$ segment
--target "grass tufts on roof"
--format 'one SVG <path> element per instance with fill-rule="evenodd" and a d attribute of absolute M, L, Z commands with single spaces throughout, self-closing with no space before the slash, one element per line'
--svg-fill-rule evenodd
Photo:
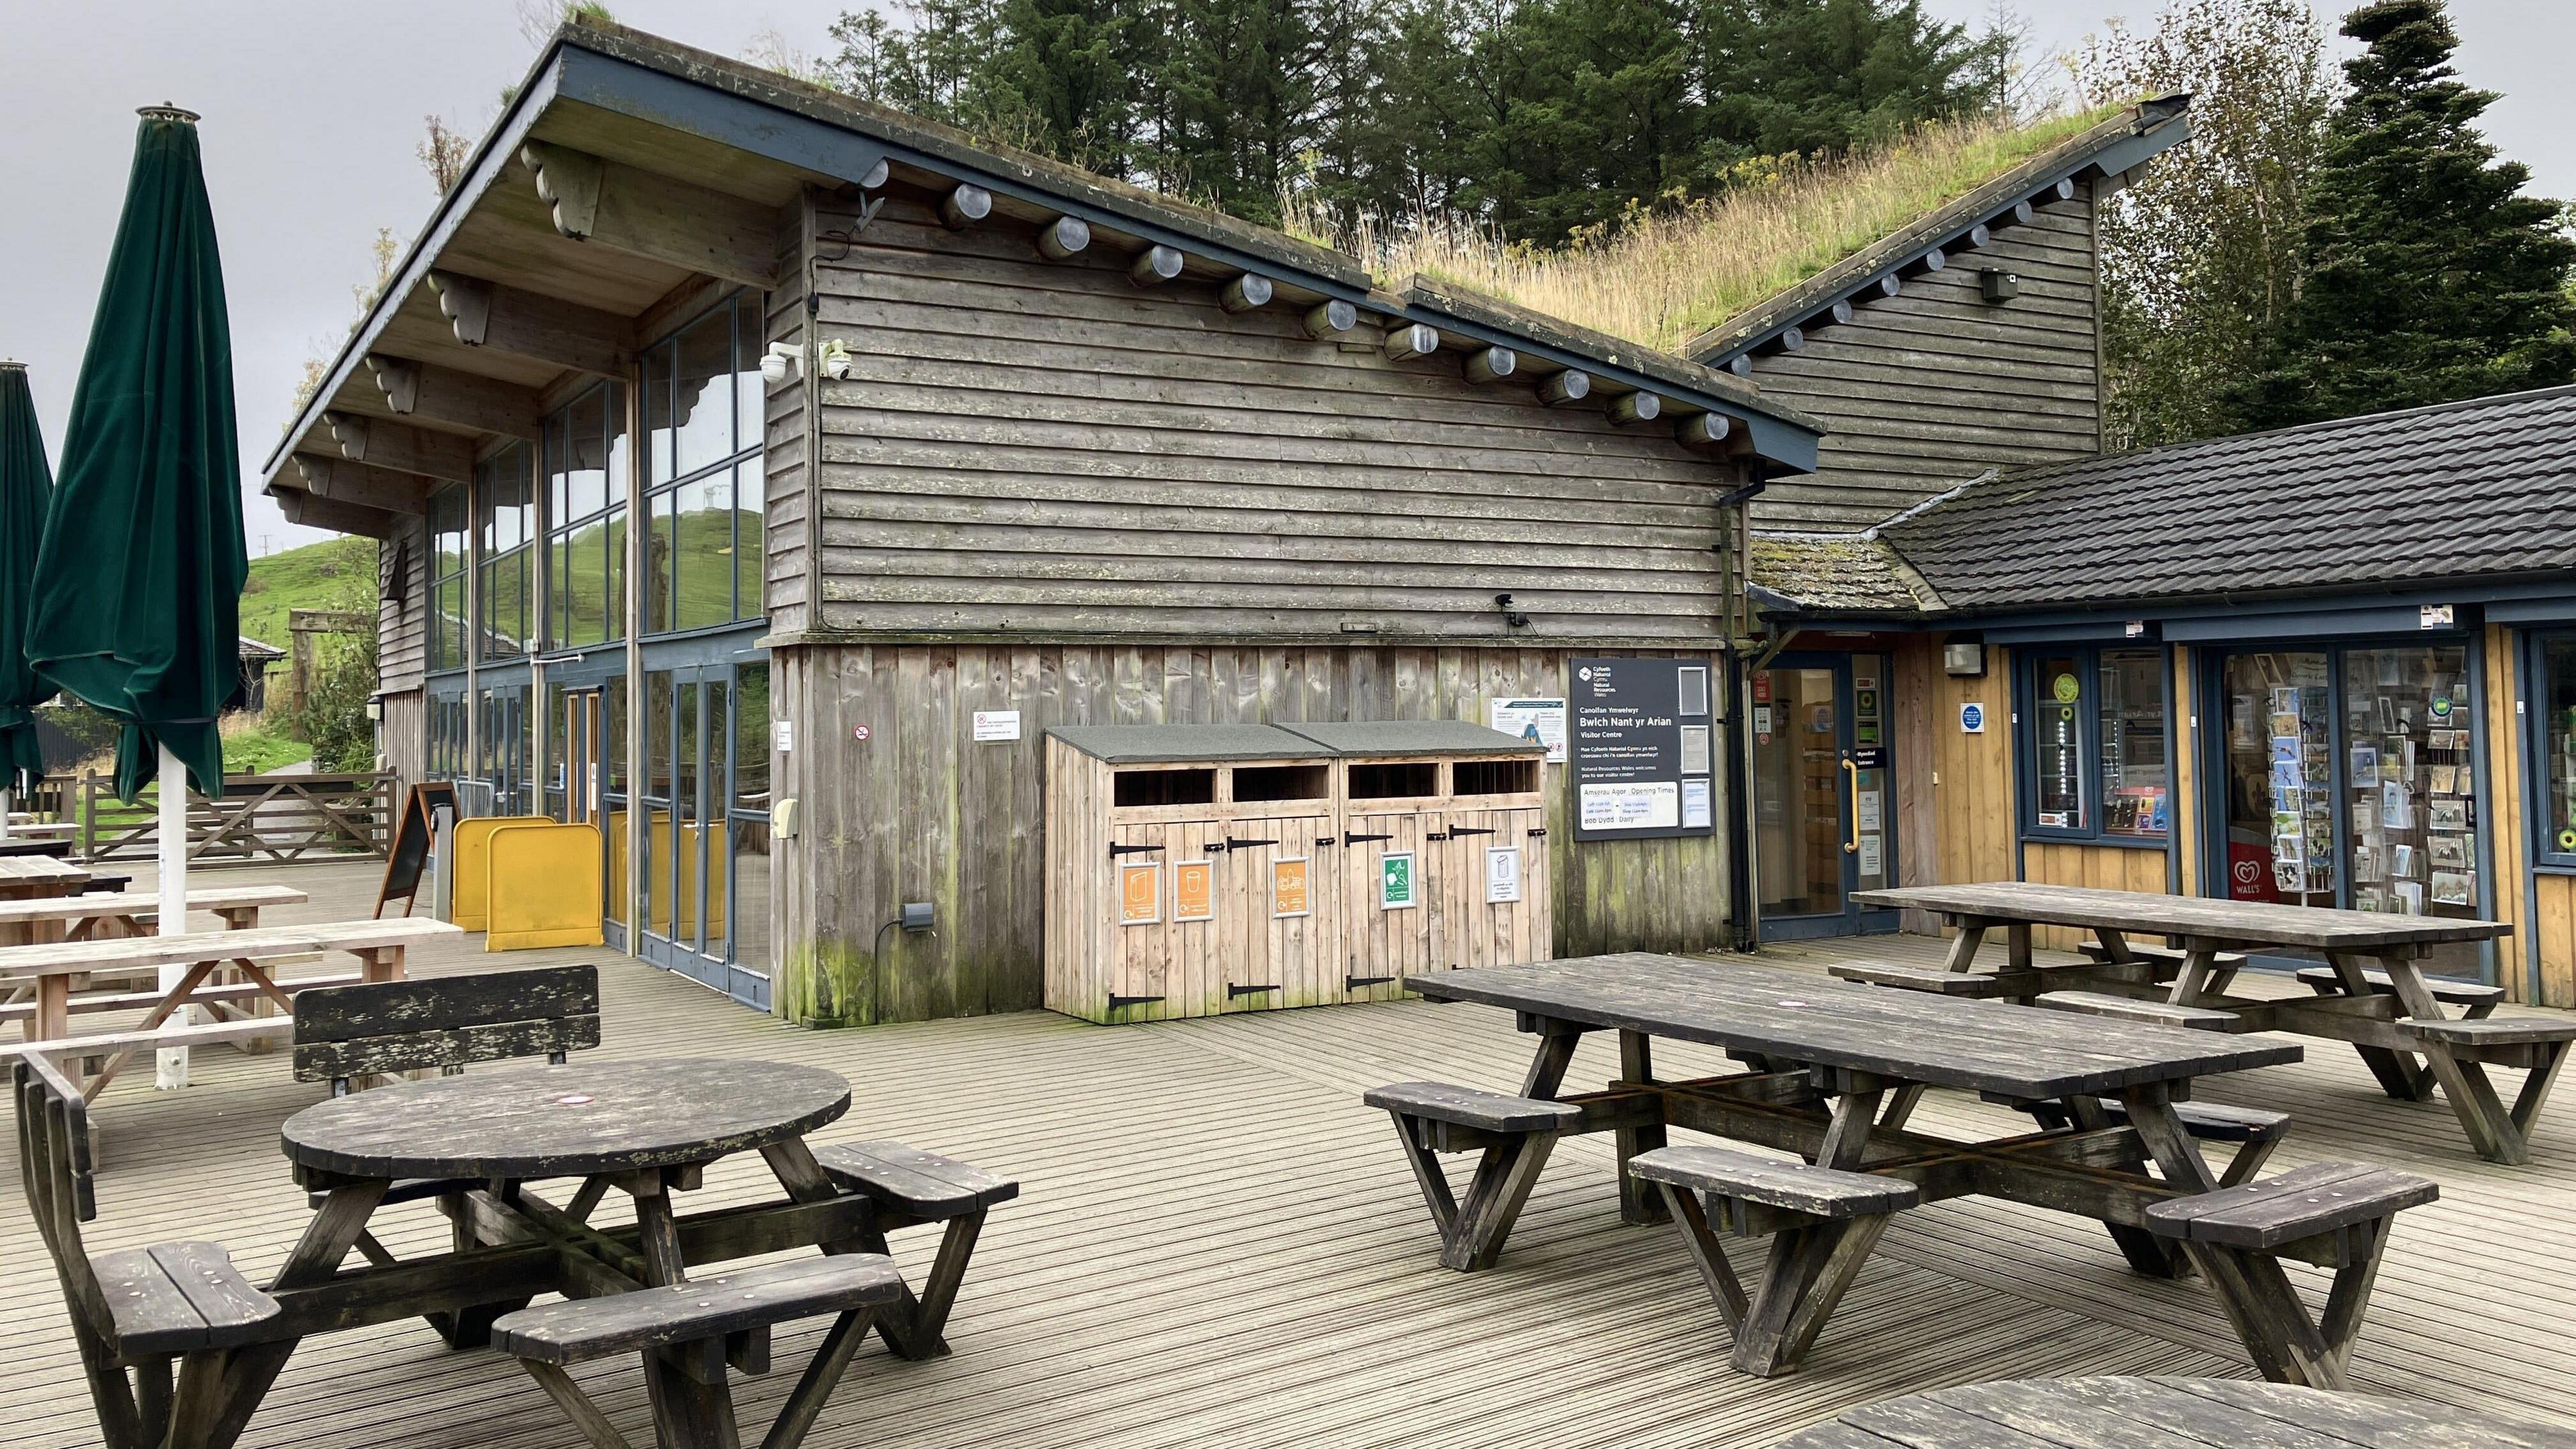
<path fill-rule="evenodd" d="M 1759 158 L 1736 168 L 1726 192 L 1676 208 L 1652 210 L 1632 203 L 1626 215 L 1582 232 L 1564 249 L 1540 249 L 1508 241 L 1491 227 L 1469 218 L 1424 213 L 1399 226 L 1372 219 L 1337 225 L 1306 194 L 1283 197 L 1284 230 L 1352 254 L 1386 285 L 1417 273 L 1645 345 L 1670 351 L 2109 118 L 2119 107 L 2021 121 L 1992 115 L 1924 125 L 1881 147 L 1836 156 Z"/>

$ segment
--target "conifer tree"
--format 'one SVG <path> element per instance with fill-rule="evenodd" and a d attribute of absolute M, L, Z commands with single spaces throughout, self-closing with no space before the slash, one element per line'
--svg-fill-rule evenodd
<path fill-rule="evenodd" d="M 2378 0 L 2347 15 L 2341 32 L 2368 48 L 2345 65 L 2351 91 L 2329 119 L 2321 161 L 2307 189 L 2307 259 L 2300 289 L 2237 408 L 2247 427 L 2277 426 L 2461 399 L 2576 380 L 2576 307 L 2566 291 L 2576 246 L 2565 233 L 2560 203 L 2521 194 L 2529 173 L 2520 163 L 2501 162 L 2473 123 L 2497 97 L 2459 82 L 2449 63 L 2458 42 L 2440 0 Z"/>

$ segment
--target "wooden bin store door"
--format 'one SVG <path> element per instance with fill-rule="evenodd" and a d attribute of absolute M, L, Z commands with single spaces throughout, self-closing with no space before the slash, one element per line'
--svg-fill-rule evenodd
<path fill-rule="evenodd" d="M 1331 952 L 1338 901 L 1329 867 L 1340 849 L 1329 815 L 1312 816 L 1237 819 L 1230 827 L 1217 873 L 1217 898 L 1222 916 L 1216 926 L 1222 970 L 1211 977 L 1208 1011 L 1237 1011 L 1341 1001 L 1340 960 Z"/>
<path fill-rule="evenodd" d="M 1434 965 L 1435 922 L 1441 905 L 1431 877 L 1439 863 L 1426 851 L 1442 848 L 1424 838 L 1441 828 L 1437 812 L 1407 808 L 1375 814 L 1354 812 L 1346 816 L 1343 850 L 1343 929 L 1345 970 L 1338 999 L 1351 1002 L 1396 1000 L 1402 995 L 1399 978 L 1428 972 Z"/>
<path fill-rule="evenodd" d="M 1444 815 L 1445 827 L 1430 847 L 1437 857 L 1431 877 L 1442 894 L 1433 946 L 1437 968 L 1447 969 L 1518 964 L 1548 959 L 1552 953 L 1545 812 L 1538 809 L 1452 809 Z"/>
<path fill-rule="evenodd" d="M 1115 913 L 1111 969 L 1107 974 L 1107 1008 L 1118 1021 L 1201 1014 L 1211 963 L 1216 889 L 1209 845 L 1223 836 L 1209 821 L 1113 825 L 1112 906 Z"/>

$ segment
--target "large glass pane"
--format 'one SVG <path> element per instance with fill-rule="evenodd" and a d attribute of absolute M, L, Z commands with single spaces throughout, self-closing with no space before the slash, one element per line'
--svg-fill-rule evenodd
<path fill-rule="evenodd" d="M 677 568 L 675 629 L 691 629 L 728 623 L 733 617 L 732 492 L 730 473 L 720 472 L 678 487 L 676 533 Z"/>
<path fill-rule="evenodd" d="M 623 639 L 626 631 L 626 551 L 628 546 L 626 512 L 621 508 L 606 516 L 603 526 L 605 570 L 603 596 L 603 639 Z"/>
<path fill-rule="evenodd" d="M 563 551 L 569 563 L 563 578 L 566 620 L 565 642 L 575 645 L 595 645 L 611 637 L 607 615 L 606 540 L 607 525 L 605 519 L 595 519 L 575 529 Z"/>
<path fill-rule="evenodd" d="M 2545 803 L 2541 849 L 2576 855 L 2576 635 L 2546 639 L 2541 646 L 2542 669 L 2539 691 L 2545 715 L 2543 732 L 2542 791 Z"/>
<path fill-rule="evenodd" d="M 2328 656 L 2322 652 L 2241 653 L 2227 659 L 2222 676 L 2228 702 L 2227 889 L 2230 898 L 2324 906 L 2336 905 L 2337 880 Z"/>
<path fill-rule="evenodd" d="M 546 688 L 545 813 L 556 820 L 567 821 L 579 818 L 572 770 L 569 696 L 562 686 L 550 682 Z"/>
<path fill-rule="evenodd" d="M 567 511 L 566 477 L 570 467 L 565 414 L 559 412 L 546 420 L 543 426 L 543 472 L 546 478 L 549 526 L 558 526 L 576 515 Z"/>
<path fill-rule="evenodd" d="M 1835 914 L 1843 911 L 1844 808 L 1837 720 L 1836 678 L 1831 669 L 1771 669 L 1754 675 L 1757 860 L 1765 915 L 1781 916 Z"/>
<path fill-rule="evenodd" d="M 2083 829 L 2087 824 L 2087 805 L 2082 777 L 2083 754 L 2081 712 L 2088 707 L 2080 661 L 2073 656 L 2043 656 L 2036 658 L 2032 685 L 2033 717 L 2029 734 L 2033 744 L 2032 772 L 2035 825 L 2041 828 Z"/>
<path fill-rule="evenodd" d="M 739 294 L 736 299 L 737 337 L 734 377 L 738 423 L 737 449 L 747 449 L 763 444 L 766 390 L 758 365 L 765 347 L 756 294 Z"/>
<path fill-rule="evenodd" d="M 2464 645 L 2347 651 L 2343 665 L 2346 752 L 2345 807 L 2350 839 L 2345 853 L 2355 908 L 2461 918 L 2479 916 L 2484 865 L 2479 846 L 2473 743 L 2476 720 L 2467 685 Z M 2451 974 L 2477 975 L 2480 951 L 2472 945 L 2438 948 L 2426 967 Z"/>
<path fill-rule="evenodd" d="M 609 437 L 605 468 L 605 498 L 609 504 L 623 504 L 628 496 L 631 464 L 626 401 L 622 384 L 610 382 L 605 389 L 604 406 Z"/>
<path fill-rule="evenodd" d="M 647 437 L 647 485 L 668 481 L 672 476 L 673 446 L 671 406 L 673 344 L 665 343 L 649 350 L 644 357 L 642 370 L 643 422 Z"/>
<path fill-rule="evenodd" d="M 734 452 L 731 309 L 720 307 L 680 334 L 677 340 L 678 356 L 676 411 L 676 475 L 681 476 L 724 460 Z"/>
<path fill-rule="evenodd" d="M 628 919 L 630 893 L 628 883 L 628 816 L 625 795 L 627 779 L 626 748 L 627 738 L 626 679 L 622 676 L 611 678 L 602 692 L 601 752 L 606 774 L 606 797 L 603 802 L 604 897 L 607 919 L 624 924 Z"/>
<path fill-rule="evenodd" d="M 584 394 L 568 408 L 568 457 L 563 508 L 554 516 L 563 523 L 586 518 L 598 513 L 607 503 L 607 432 L 606 401 L 608 389 L 601 387 Z"/>
<path fill-rule="evenodd" d="M 763 462 L 757 455 L 735 469 L 733 555 L 735 583 L 735 618 L 759 618 L 764 613 L 763 565 L 765 541 L 763 529 Z"/>
<path fill-rule="evenodd" d="M 726 960 L 731 917 L 730 886 L 729 802 L 731 793 L 730 746 L 731 708 L 728 685 L 719 677 L 704 684 L 706 741 L 705 808 L 700 830 L 702 846 L 696 853 L 706 874 L 703 896 L 705 919 L 702 950 L 709 956 Z"/>
<path fill-rule="evenodd" d="M 747 663 L 736 667 L 736 742 L 734 810 L 764 812 L 770 810 L 770 745 L 773 733 L 769 711 L 769 666 L 765 663 Z"/>
<path fill-rule="evenodd" d="M 735 860 L 731 937 L 734 960 L 740 967 L 766 975 L 770 967 L 770 903 L 769 750 L 770 742 L 768 665 L 747 663 L 736 670 L 735 711 L 736 727 L 733 819 L 728 822 Z"/>
<path fill-rule="evenodd" d="M 643 701 L 645 740 L 643 808 L 645 821 L 642 877 L 646 890 L 645 929 L 668 938 L 671 933 L 673 830 L 672 797 L 672 677 L 668 671 L 648 671 Z"/>
<path fill-rule="evenodd" d="M 646 547 L 644 590 L 644 628 L 647 633 L 664 632 L 673 628 L 673 574 L 676 563 L 675 492 L 667 491 L 650 497 L 651 515 Z"/>
<path fill-rule="evenodd" d="M 672 939 L 693 950 L 698 948 L 702 910 L 701 885 L 705 858 L 701 830 L 701 752 L 700 685 L 690 682 L 678 684 L 676 696 L 676 740 L 671 817 L 676 891 Z"/>
<path fill-rule="evenodd" d="M 2100 654 L 2097 734 L 2101 756 L 2101 829 L 2104 836 L 2161 837 L 2169 830 L 2170 771 L 2166 743 L 2166 710 L 2162 655 L 2158 650 L 2105 650 Z"/>

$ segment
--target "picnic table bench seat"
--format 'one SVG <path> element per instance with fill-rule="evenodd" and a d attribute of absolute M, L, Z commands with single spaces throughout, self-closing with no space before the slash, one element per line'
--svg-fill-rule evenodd
<path fill-rule="evenodd" d="M 2326 1162 L 2294 1169 L 2271 1178 L 2149 1205 L 2144 1216 L 2150 1233 L 2178 1242 L 2204 1274 L 2237 1290 L 2223 1297 L 2251 1354 L 2269 1378 L 2327 1389 L 2348 1388 L 2348 1360 L 2367 1307 L 2388 1230 L 2396 1212 L 2437 1200 L 2440 1190 L 2430 1179 L 2366 1163 Z M 2334 1277 L 2322 1317 L 2312 1316 L 2280 1265 L 2285 1256 L 2331 1265 Z"/>
<path fill-rule="evenodd" d="M 111 989 L 69 993 L 64 1008 L 72 1015 L 147 1010 L 161 999 L 163 993 L 159 990 Z M 264 998 L 264 988 L 252 981 L 198 987 L 189 998 L 190 1006 L 223 1007 Z M 292 978 L 276 981 L 277 988 L 291 996 L 304 991 L 359 983 L 365 978 L 359 973 L 351 972 L 315 977 Z M 38 1005 L 30 1000 L 0 1005 L 0 1023 L 24 1022 L 36 1018 Z M 270 1019 L 270 1027 L 283 1030 L 283 1019 Z"/>
<path fill-rule="evenodd" d="M 2293 1122 L 2289 1114 L 2261 1109 L 2195 1102 L 2172 1103 L 2173 1116 L 2195 1141 L 2236 1145 L 2238 1149 L 2217 1181 L 2221 1187 L 2231 1187 L 2251 1179 L 2274 1150 Z M 1992 1097 L 1988 1098 L 2029 1113 L 2041 1126 L 2063 1130 L 2074 1120 L 2064 1104 L 2053 1101 L 2021 1101 Z M 2131 1122 L 2126 1104 L 2115 1096 L 2092 1099 L 2106 1126 L 2128 1126 Z"/>
<path fill-rule="evenodd" d="M 2125 948 L 2130 958 L 2153 966 L 2161 977 L 2169 977 L 2180 970 L 2190 955 L 2183 949 L 2125 941 Z M 2221 951 L 2213 954 L 2212 969 L 2218 973 L 2232 974 L 2244 968 L 2248 959 L 2246 953 Z M 2078 947 L 2079 953 L 2096 962 L 2109 963 L 2114 958 L 2108 946 L 2096 939 L 2085 939 Z"/>
<path fill-rule="evenodd" d="M 2471 1017 L 2483 1016 L 2504 999 L 2506 992 L 2502 987 L 2428 974 L 2422 978 L 2433 999 L 2444 1004 L 2465 1007 Z M 2322 995 L 2337 995 L 2343 992 L 2342 978 L 2332 965 L 2304 967 L 2296 972 L 2296 979 Z M 2395 989 L 2388 971 L 2380 968 L 2364 968 L 2361 974 L 2375 993 L 2393 993 Z"/>
<path fill-rule="evenodd" d="M 2393 1023 L 2400 1035 L 2448 1042 L 2456 1046 L 2485 1047 L 2576 1042 L 2576 1020 L 2540 1017 L 2489 1017 L 2480 1018 L 2430 1019 L 2407 1017 Z"/>
<path fill-rule="evenodd" d="M 2236 1012 L 2140 999 L 2109 992 L 2065 990 L 2041 993 L 2033 1001 L 2039 1007 L 2151 1024 L 2209 1031 L 2232 1032 L 2246 1030 L 2246 1020 Z"/>
<path fill-rule="evenodd" d="M 1364 1091 L 1363 1102 L 1390 1113 L 1443 1243 L 1442 1265 L 1458 1271 L 1478 1271 L 1492 1267 L 1560 1132 L 1581 1119 L 1581 1109 L 1566 1103 L 1437 1082 L 1409 1081 Z M 1463 1201 L 1454 1193 L 1437 1154 L 1483 1150 Z"/>
<path fill-rule="evenodd" d="M 280 1306 L 240 1273 L 221 1244 L 191 1240 L 110 1252 L 90 1260 L 111 1320 L 118 1352 L 130 1358 L 232 1348 L 256 1340 L 261 1329 L 280 1314 Z"/>
<path fill-rule="evenodd" d="M 1828 967 L 1831 976 L 1852 981 L 1954 997 L 1985 998 L 2009 995 L 2009 984 L 1994 972 L 1952 971 L 1942 967 L 1878 962 L 1841 962 Z"/>
<path fill-rule="evenodd" d="M 829 1313 L 838 1316 L 762 1440 L 763 1449 L 792 1449 L 803 1440 L 863 1339 L 872 1316 L 901 1302 L 904 1282 L 890 1259 L 880 1254 L 863 1253 L 804 1258 L 747 1267 L 664 1286 L 519 1309 L 493 1322 L 493 1344 L 513 1356 L 598 1449 L 633 1449 L 563 1366 L 614 1354 L 658 1349 L 675 1352 L 684 1373 L 723 1376 L 725 1338 Z M 722 1443 L 736 1442 L 728 1424 L 717 1431 Z"/>
<path fill-rule="evenodd" d="M 1716 1147 L 1684 1144 L 1639 1153 L 1626 1164 L 1632 1176 L 1656 1183 L 1698 1269 L 1734 1339 L 1730 1360 L 1738 1370 L 1764 1378 L 1794 1369 L 1878 1239 L 1891 1213 L 1919 1205 L 1922 1189 L 1908 1180 L 1772 1158 Z M 1720 1206 L 1730 1231 L 1745 1236 L 1778 1236 L 1772 1250 L 1773 1264 L 1791 1264 L 1792 1271 L 1767 1273 L 1756 1294 L 1747 1296 L 1712 1228 L 1699 1194 Z"/>
<path fill-rule="evenodd" d="M 837 1187 L 869 1197 L 879 1208 L 874 1234 L 863 1246 L 870 1252 L 886 1252 L 885 1232 L 938 1221 L 946 1225 L 940 1246 L 918 1295 L 898 1278 L 899 1301 L 875 1320 L 889 1348 L 900 1357 L 918 1360 L 948 1353 L 943 1333 L 990 1208 L 1019 1196 L 1020 1183 L 948 1157 L 890 1140 L 816 1146 L 813 1157 Z"/>

